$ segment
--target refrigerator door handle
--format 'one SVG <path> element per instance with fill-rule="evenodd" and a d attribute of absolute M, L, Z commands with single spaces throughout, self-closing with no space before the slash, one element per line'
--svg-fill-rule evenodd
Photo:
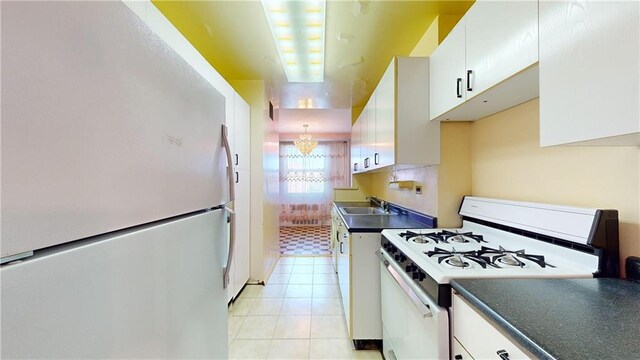
<path fill-rule="evenodd" d="M 228 136 L 228 129 L 226 125 L 222 123 L 222 135 L 223 145 L 225 149 L 226 153 L 227 163 L 228 169 L 227 173 L 228 173 L 229 197 L 229 202 L 233 202 L 235 199 L 235 191 L 233 174 L 235 173 L 233 167 L 232 154 L 229 143 Z"/>
<path fill-rule="evenodd" d="M 228 129 L 226 125 L 222 123 L 222 135 L 223 145 L 225 149 L 228 169 L 227 173 L 228 177 L 229 195 L 229 202 L 225 205 L 224 209 L 230 213 L 230 225 L 229 246 L 226 264 L 223 271 L 223 288 L 226 288 L 229 282 L 229 275 L 231 263 L 233 259 L 233 255 L 235 244 L 235 210 L 227 205 L 231 204 L 235 199 L 235 190 L 234 173 L 231 149 L 230 148 L 228 137 Z"/>
<path fill-rule="evenodd" d="M 229 283 L 229 275 L 231 264 L 233 257 L 235 245 L 235 238 L 236 216 L 235 211 L 227 206 L 225 206 L 224 209 L 226 211 L 230 214 L 230 234 L 229 245 L 226 264 L 223 270 L 223 288 L 226 289 Z"/>

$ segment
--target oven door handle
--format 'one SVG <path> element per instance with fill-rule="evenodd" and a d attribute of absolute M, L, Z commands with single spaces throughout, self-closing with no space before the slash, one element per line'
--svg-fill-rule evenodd
<path fill-rule="evenodd" d="M 400 268 L 379 250 L 376 254 L 391 276 L 415 306 L 423 318 L 433 317 L 430 305 L 424 302 L 409 283 L 404 278 Z"/>

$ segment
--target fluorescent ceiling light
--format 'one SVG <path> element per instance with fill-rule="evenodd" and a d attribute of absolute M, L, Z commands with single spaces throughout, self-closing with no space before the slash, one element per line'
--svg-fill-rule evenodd
<path fill-rule="evenodd" d="M 325 26 L 326 12 L 326 0 L 291 0 L 287 1 L 275 0 L 261 0 L 286 75 L 289 82 L 324 82 Z"/>

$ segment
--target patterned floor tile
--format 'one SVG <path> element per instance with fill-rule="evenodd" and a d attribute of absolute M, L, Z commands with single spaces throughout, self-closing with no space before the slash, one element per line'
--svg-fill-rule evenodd
<path fill-rule="evenodd" d="M 280 227 L 280 253 L 283 255 L 331 255 L 330 238 L 330 227 Z"/>

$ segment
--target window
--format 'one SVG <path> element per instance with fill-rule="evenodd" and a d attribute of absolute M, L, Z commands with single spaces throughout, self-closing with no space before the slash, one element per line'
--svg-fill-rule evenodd
<path fill-rule="evenodd" d="M 300 156 L 291 156 L 286 159 L 286 167 L 285 171 L 287 182 L 287 192 L 292 194 L 299 193 L 323 193 L 325 189 L 326 181 L 324 174 L 325 168 L 325 156 L 311 155 L 306 157 Z"/>

